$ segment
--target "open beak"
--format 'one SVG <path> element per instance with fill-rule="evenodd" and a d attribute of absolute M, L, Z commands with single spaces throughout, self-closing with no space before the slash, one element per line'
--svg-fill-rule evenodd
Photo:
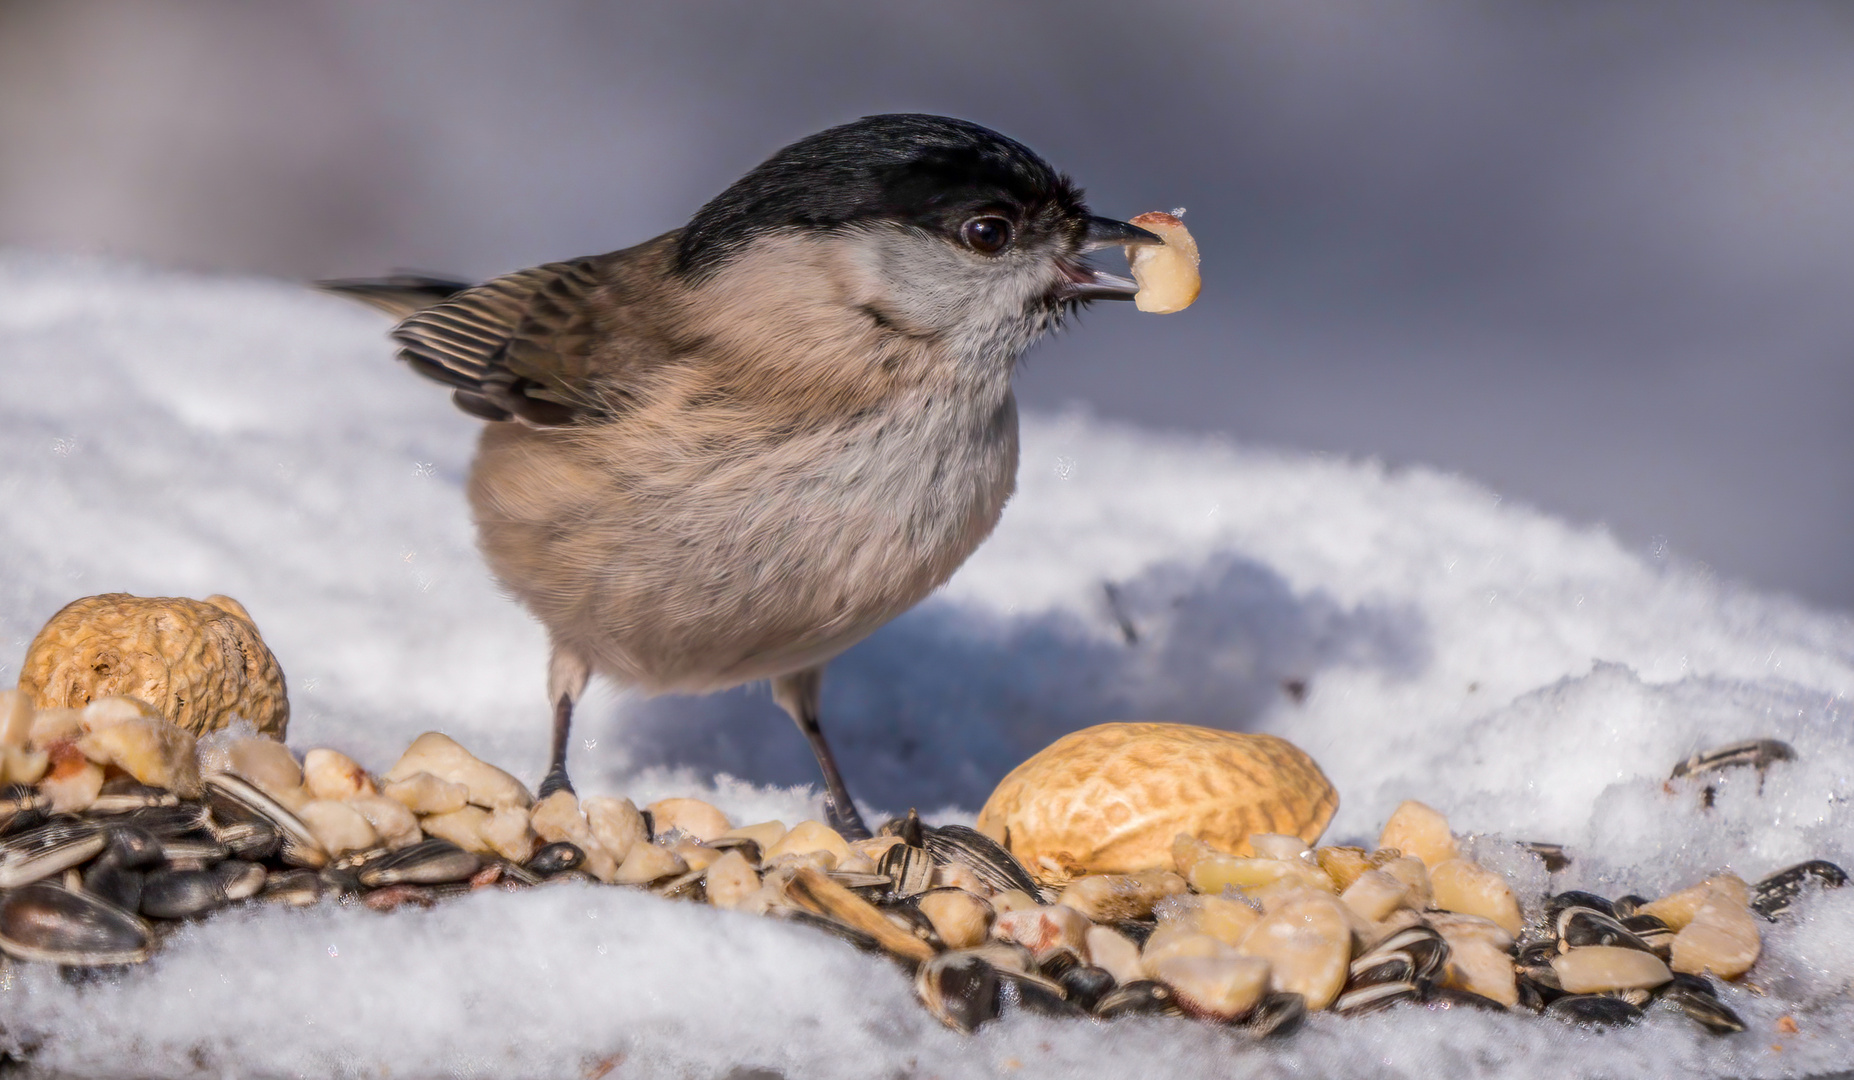
<path fill-rule="evenodd" d="M 1090 216 L 1084 236 L 1083 253 L 1090 252 L 1113 246 L 1164 244 L 1163 239 L 1155 233 L 1132 224 L 1101 216 Z"/>
<path fill-rule="evenodd" d="M 1140 288 L 1137 283 L 1127 278 L 1097 270 L 1080 263 L 1062 259 L 1057 262 L 1065 278 L 1055 289 L 1055 298 L 1065 301 L 1115 300 L 1132 300 Z M 1158 235 L 1132 224 L 1101 216 L 1091 216 L 1088 220 L 1081 251 L 1087 253 L 1110 247 L 1157 244 L 1165 242 Z"/>

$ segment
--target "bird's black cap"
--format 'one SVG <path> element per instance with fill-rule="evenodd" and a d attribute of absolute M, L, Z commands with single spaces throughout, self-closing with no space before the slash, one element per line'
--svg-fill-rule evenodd
<path fill-rule="evenodd" d="M 950 235 L 972 213 L 983 210 L 1003 212 L 1022 225 L 1085 229 L 1087 214 L 1080 189 L 1026 146 L 977 124 L 953 118 L 921 114 L 876 115 L 820 132 L 787 146 L 706 204 L 684 229 L 678 245 L 676 270 L 695 279 L 710 273 L 759 232 L 786 227 L 830 229 L 865 221 L 892 221 Z"/>

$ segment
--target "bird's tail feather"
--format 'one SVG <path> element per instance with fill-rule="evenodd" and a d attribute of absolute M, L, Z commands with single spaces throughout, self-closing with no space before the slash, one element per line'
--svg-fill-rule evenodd
<path fill-rule="evenodd" d="M 436 305 L 472 287 L 471 283 L 418 274 L 403 273 L 380 278 L 334 279 L 314 282 L 317 288 L 329 293 L 360 301 L 383 311 L 397 319 L 402 319 L 414 313 Z"/>

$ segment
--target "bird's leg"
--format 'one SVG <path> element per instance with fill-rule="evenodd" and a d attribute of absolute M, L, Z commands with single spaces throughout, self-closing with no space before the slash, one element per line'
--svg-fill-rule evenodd
<path fill-rule="evenodd" d="M 848 792 L 820 727 L 819 708 L 823 667 L 819 666 L 777 677 L 771 681 L 774 699 L 794 720 L 809 742 L 824 777 L 826 810 L 830 826 L 849 840 L 867 839 L 871 836 Z"/>
<path fill-rule="evenodd" d="M 539 797 L 544 798 L 558 791 L 575 792 L 565 770 L 568 740 L 574 704 L 582 694 L 589 680 L 590 667 L 578 653 L 555 642 L 549 668 L 548 693 L 554 708 L 551 763 L 538 791 Z"/>

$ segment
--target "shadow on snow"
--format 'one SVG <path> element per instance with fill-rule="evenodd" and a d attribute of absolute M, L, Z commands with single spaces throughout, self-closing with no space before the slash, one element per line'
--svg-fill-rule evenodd
<path fill-rule="evenodd" d="M 1250 728 L 1271 709 L 1293 707 L 1327 670 L 1339 667 L 1376 669 L 1394 679 L 1415 678 L 1429 661 L 1429 632 L 1415 608 L 1407 605 L 1342 606 L 1320 591 L 1297 595 L 1279 574 L 1259 562 L 1226 553 L 1196 565 L 1162 564 L 1126 582 L 1102 583 L 1094 612 L 1011 617 L 929 599 L 841 656 L 828 668 L 823 701 L 825 730 L 858 800 L 883 809 L 978 807 L 1008 770 L 1063 734 L 1115 719 L 1181 722 L 1234 730 Z M 704 697 L 668 696 L 632 703 L 622 718 L 609 709 L 593 722 L 626 748 L 633 766 L 677 766 L 730 774 L 761 784 L 819 784 L 815 765 L 802 739 L 761 685 Z"/>

